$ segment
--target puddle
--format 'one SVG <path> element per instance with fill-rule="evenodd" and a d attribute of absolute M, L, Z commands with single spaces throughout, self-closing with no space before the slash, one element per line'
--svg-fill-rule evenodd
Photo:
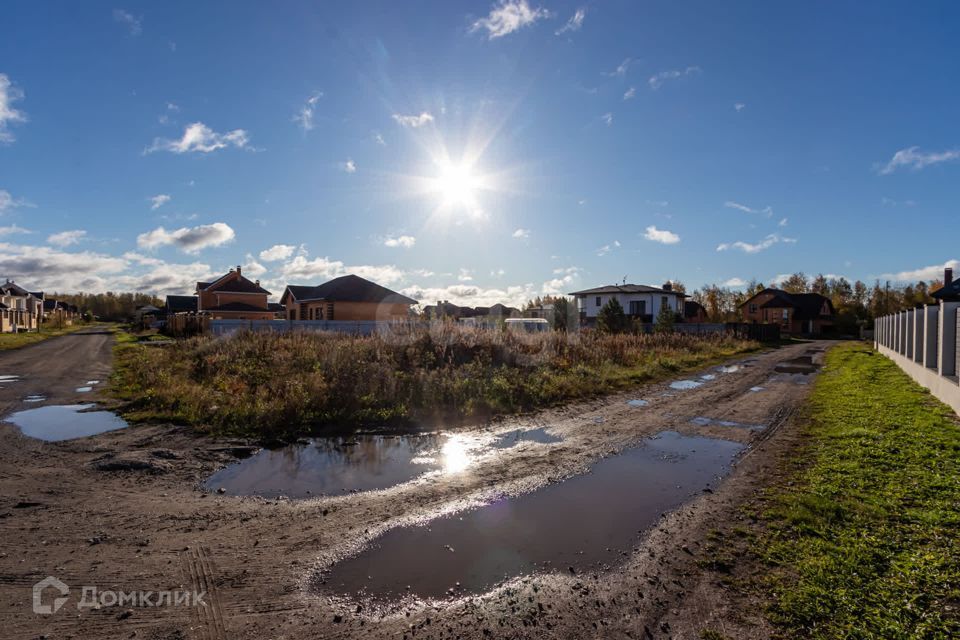
<path fill-rule="evenodd" d="M 293 498 L 314 497 L 318 495 L 341 495 L 352 492 L 387 488 L 413 479 L 430 472 L 457 471 L 468 467 L 480 443 L 457 435 L 426 434 L 401 436 L 362 435 L 313 439 L 308 445 L 293 445 L 273 450 L 264 449 L 244 460 L 226 467 L 212 475 L 205 483 L 206 488 L 213 490 L 223 488 L 228 495 L 252 495 L 270 497 L 281 495 Z"/>
<path fill-rule="evenodd" d="M 597 462 L 589 472 L 518 497 L 506 498 L 468 512 L 438 518 L 425 526 L 406 526 L 388 531 L 360 554 L 334 565 L 322 576 L 325 589 L 382 600 L 399 598 L 411 594 L 428 598 L 487 591 L 505 579 L 537 571 L 583 572 L 619 562 L 638 543 L 639 532 L 652 526 L 664 512 L 676 507 L 724 474 L 743 445 L 729 441 L 683 435 L 669 431 L 644 441 L 643 445 Z"/>
<path fill-rule="evenodd" d="M 30 403 L 36 403 L 43 402 L 47 397 L 40 395 L 30 395 L 25 398 L 23 402 Z"/>
<path fill-rule="evenodd" d="M 812 362 L 812 356 L 807 355 L 795 358 L 779 363 L 775 366 L 774 370 L 779 373 L 798 374 L 810 374 L 816 372 L 820 367 Z"/>
<path fill-rule="evenodd" d="M 90 386 L 83 386 L 75 389 L 75 392 L 80 393 L 84 393 L 92 391 L 92 387 Z"/>
<path fill-rule="evenodd" d="M 21 379 L 19 375 L 0 375 L 0 383 L 4 383 L 17 382 Z"/>
<path fill-rule="evenodd" d="M 690 422 L 699 426 L 719 426 L 726 427 L 743 428 L 755 431 L 760 431 L 765 429 L 765 425 L 739 423 L 734 421 L 722 420 L 718 420 L 703 416 L 698 416 L 691 419 Z"/>
<path fill-rule="evenodd" d="M 722 366 L 718 368 L 718 371 L 724 374 L 734 373 L 740 370 L 743 367 L 740 365 L 728 365 L 726 366 Z"/>
<path fill-rule="evenodd" d="M 88 411 L 96 406 L 94 403 L 57 406 L 47 406 L 15 412 L 1 420 L 17 425 L 26 436 L 48 441 L 58 441 L 84 437 L 127 427 L 127 423 L 114 413 L 107 411 Z"/>
<path fill-rule="evenodd" d="M 526 430 L 520 429 L 514 430 L 498 436 L 492 447 L 500 449 L 512 447 L 523 442 L 531 442 L 541 444 L 549 444 L 562 441 L 562 438 L 549 433 L 546 428 L 537 428 Z"/>
<path fill-rule="evenodd" d="M 648 405 L 648 401 L 641 399 L 632 399 L 627 402 L 628 405 L 634 407 L 643 407 Z"/>
<path fill-rule="evenodd" d="M 96 385 L 100 383 L 100 380 L 89 380 L 84 384 L 89 385 Z"/>
<path fill-rule="evenodd" d="M 713 380 L 717 377 L 713 374 L 705 374 L 699 377 L 702 379 L 700 380 L 709 381 Z"/>
<path fill-rule="evenodd" d="M 698 381 L 690 380 L 680 380 L 671 383 L 670 388 L 677 390 L 687 390 L 696 388 L 702 385 L 704 383 Z"/>
<path fill-rule="evenodd" d="M 760 386 L 754 386 L 749 389 L 749 391 L 754 392 L 759 392 L 764 390 L 764 387 Z"/>

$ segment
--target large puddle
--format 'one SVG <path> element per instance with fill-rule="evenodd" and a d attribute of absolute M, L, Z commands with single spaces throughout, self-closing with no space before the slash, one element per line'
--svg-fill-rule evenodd
<path fill-rule="evenodd" d="M 537 571 L 580 572 L 614 564 L 634 548 L 642 532 L 655 523 L 662 513 L 678 506 L 726 473 L 735 455 L 743 449 L 743 445 L 729 441 L 683 435 L 668 431 L 647 440 L 640 446 L 597 462 L 589 472 L 517 497 L 506 498 L 468 512 L 442 517 L 422 526 L 407 526 L 390 530 L 355 557 L 343 560 L 321 576 L 326 589 L 355 597 L 388 600 L 411 594 L 425 598 L 441 598 L 463 593 L 483 593 L 506 579 Z"/>
<path fill-rule="evenodd" d="M 523 443 L 546 444 L 561 441 L 544 428 L 514 430 L 501 434 L 426 434 L 391 436 L 381 435 L 357 435 L 346 437 L 317 438 L 304 445 L 294 445 L 272 450 L 264 449 L 247 459 L 226 467 L 212 475 L 205 483 L 205 488 L 230 495 L 300 498 L 341 495 L 354 492 L 384 489 L 430 474 L 459 472 L 464 470 L 495 449 L 506 449 Z"/>
<path fill-rule="evenodd" d="M 25 435 L 47 441 L 60 441 L 84 437 L 127 427 L 127 423 L 114 413 L 107 411 L 90 411 L 97 405 L 93 404 L 78 404 L 74 405 L 47 406 L 15 412 L 1 420 L 18 426 Z"/>

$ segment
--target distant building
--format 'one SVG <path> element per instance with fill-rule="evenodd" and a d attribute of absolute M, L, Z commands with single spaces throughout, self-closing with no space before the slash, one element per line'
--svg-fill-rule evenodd
<path fill-rule="evenodd" d="M 685 300 L 683 306 L 683 321 L 689 323 L 703 323 L 707 322 L 708 318 L 706 310 L 700 303 L 690 300 Z"/>
<path fill-rule="evenodd" d="M 740 305 L 745 323 L 781 325 L 781 332 L 796 335 L 818 335 L 832 330 L 834 323 L 834 310 L 830 299 L 822 295 L 814 293 L 790 293 L 777 289 L 767 288 L 755 294 Z"/>
<path fill-rule="evenodd" d="M 366 279 L 352 274 L 336 278 L 318 286 L 288 285 L 281 298 L 287 320 L 337 320 L 360 321 L 389 321 L 404 320 L 409 317 L 411 306 L 417 304 L 417 301 Z"/>
<path fill-rule="evenodd" d="M 595 324 L 598 313 L 611 299 L 616 299 L 623 308 L 626 315 L 644 323 L 653 323 L 663 307 L 667 307 L 675 314 L 682 314 L 685 294 L 675 291 L 670 283 L 666 283 L 661 288 L 645 285 L 628 284 L 603 286 L 570 293 L 576 300 L 578 312 L 582 323 L 588 326 Z"/>
<path fill-rule="evenodd" d="M 944 273 L 944 286 L 931 294 L 938 302 L 960 301 L 960 280 L 953 280 L 953 268 L 945 268 Z"/>
<path fill-rule="evenodd" d="M 165 309 L 167 315 L 178 313 L 197 313 L 199 308 L 198 303 L 198 296 L 172 295 L 166 297 Z"/>
<path fill-rule="evenodd" d="M 212 282 L 197 282 L 196 289 L 198 301 L 197 311 L 214 319 L 268 320 L 275 318 L 275 312 L 270 309 L 268 299 L 270 292 L 260 286 L 259 280 L 252 281 L 242 275 L 241 265 Z"/>
<path fill-rule="evenodd" d="M 14 282 L 8 279 L 5 284 L 0 285 L 0 332 L 38 331 L 43 314 L 43 303 L 42 294 L 36 296 Z"/>

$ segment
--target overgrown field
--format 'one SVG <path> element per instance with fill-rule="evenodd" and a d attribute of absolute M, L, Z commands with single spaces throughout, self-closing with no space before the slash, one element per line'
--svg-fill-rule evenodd
<path fill-rule="evenodd" d="M 769 614 L 789 638 L 960 638 L 960 429 L 956 415 L 913 382 L 890 361 L 861 344 L 844 344 L 831 350 L 811 398 L 809 433 L 808 466 L 789 484 L 774 490 L 763 518 L 765 531 L 758 540 L 763 559 L 773 567 L 773 580 L 765 589 L 776 596 Z"/>
<path fill-rule="evenodd" d="M 129 403 L 127 413 L 131 418 L 171 420 L 196 425 L 201 429 L 279 439 L 302 435 L 325 425 L 351 426 L 389 422 L 424 421 L 511 413 L 603 393 L 712 362 L 757 348 L 756 343 L 720 336 L 567 334 L 561 333 L 525 334 L 442 325 L 368 337 L 310 333 L 240 333 L 228 338 L 198 337 L 167 346 L 146 346 L 123 340 L 118 344 L 113 388 L 116 395 Z"/>

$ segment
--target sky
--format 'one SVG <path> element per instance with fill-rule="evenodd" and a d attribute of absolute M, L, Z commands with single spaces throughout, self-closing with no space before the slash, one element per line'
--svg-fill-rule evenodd
<path fill-rule="evenodd" d="M 865 280 L 937 278 L 945 265 L 960 266 L 953 229 L 960 187 L 960 38 L 960 5 L 955 2 L 797 2 L 484 0 L 479 2 L 31 2 L 14 0 L 0 6 L 0 275 L 32 289 L 63 292 L 112 290 L 180 294 L 238 264 L 279 297 L 286 284 L 318 284 L 347 273 L 361 275 L 429 304 L 442 299 L 470 305 L 509 303 L 618 282 L 657 285 L 677 279 L 691 290 L 709 283 L 741 288 L 751 278 L 769 284 L 795 271 Z"/>

